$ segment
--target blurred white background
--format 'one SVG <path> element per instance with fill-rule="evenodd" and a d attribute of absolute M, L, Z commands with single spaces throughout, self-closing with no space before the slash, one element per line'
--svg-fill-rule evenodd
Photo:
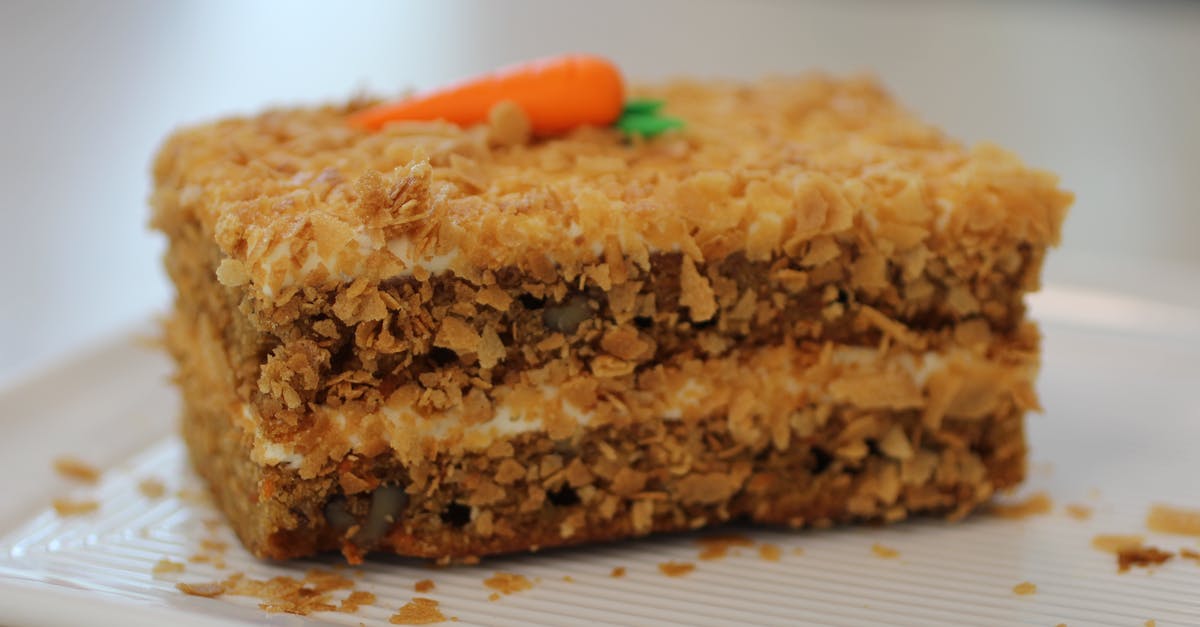
<path fill-rule="evenodd" d="M 0 3 L 0 284 L 0 383 L 22 378 L 88 343 L 143 323 L 169 303 L 170 292 L 160 267 L 161 239 L 145 229 L 149 161 L 160 139 L 178 125 L 273 104 L 341 99 L 363 88 L 390 94 L 406 86 L 425 87 L 522 59 L 575 49 L 609 55 L 633 78 L 649 79 L 678 74 L 745 77 L 818 68 L 840 73 L 869 70 L 879 75 L 909 107 L 966 141 L 997 140 L 1034 164 L 1057 171 L 1079 198 L 1049 272 L 1050 280 L 1080 280 L 1112 273 L 1149 280 L 1165 267 L 1181 277 L 1200 267 L 1200 3 L 1160 0 L 974 2 L 858 0 L 845 2 L 689 1 L 355 2 L 5 2 Z"/>

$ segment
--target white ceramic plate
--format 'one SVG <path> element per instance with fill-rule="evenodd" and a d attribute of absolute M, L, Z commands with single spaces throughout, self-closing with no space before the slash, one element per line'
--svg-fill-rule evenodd
<path fill-rule="evenodd" d="M 263 612 L 247 597 L 198 598 L 179 593 L 175 583 L 215 581 L 237 570 L 258 579 L 336 565 L 335 557 L 280 565 L 255 561 L 235 545 L 227 528 L 203 524 L 217 515 L 199 495 L 203 489 L 187 469 L 182 447 L 173 434 L 178 401 L 167 383 L 169 365 L 160 353 L 129 336 L 114 341 L 0 395 L 3 421 L 0 455 L 8 468 L 0 478 L 0 624 L 236 624 L 383 623 L 413 596 L 431 597 L 462 624 L 902 624 L 906 625 L 977 624 L 1097 625 L 1200 624 L 1200 563 L 1177 558 L 1159 568 L 1118 574 L 1112 556 L 1090 548 L 1091 537 L 1100 533 L 1141 533 L 1162 549 L 1200 548 L 1197 538 L 1148 534 L 1144 528 L 1145 511 L 1155 501 L 1200 508 L 1200 358 L 1200 310 L 1107 291 L 1054 285 L 1035 298 L 1034 310 L 1047 336 L 1040 390 L 1046 412 L 1030 418 L 1033 470 L 1026 491 L 1047 490 L 1056 503 L 1053 513 L 1014 521 L 977 516 L 957 525 L 923 519 L 885 528 L 861 527 L 814 532 L 738 529 L 734 531 L 783 549 L 780 561 L 765 561 L 753 548 L 721 560 L 699 561 L 695 535 L 681 535 L 484 561 L 480 566 L 432 570 L 420 561 L 375 559 L 359 569 L 358 589 L 376 593 L 377 603 L 354 614 L 318 613 L 305 618 Z M 161 557 L 186 562 L 206 536 L 231 541 L 222 570 L 209 563 L 187 563 L 185 572 L 156 579 L 150 571 Z M 54 476 L 50 462 L 60 455 L 73 455 L 107 469 L 98 486 L 80 486 Z M 536 581 L 533 589 L 490 601 L 482 580 L 499 571 L 518 573 Z M 47 507 L 52 497 L 96 498 L 102 506 L 93 514 L 60 519 Z M 168 497 L 150 500 L 135 487 L 145 477 L 157 477 L 168 485 Z M 666 577 L 657 566 L 669 560 L 693 562 L 697 570 L 684 577 Z M 1079 521 L 1063 512 L 1067 503 L 1086 504 L 1095 514 Z M 436 590 L 417 596 L 411 586 L 425 577 L 436 581 Z M 885 560 L 871 551 L 875 542 L 896 549 L 900 557 Z M 1035 595 L 1016 595 L 1012 587 L 1026 580 L 1038 585 Z M 612 579 L 610 571 L 625 566 L 628 576 Z"/>

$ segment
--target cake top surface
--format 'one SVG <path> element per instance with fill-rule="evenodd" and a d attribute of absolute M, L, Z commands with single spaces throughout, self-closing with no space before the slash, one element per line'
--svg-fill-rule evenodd
<path fill-rule="evenodd" d="M 700 262 L 741 251 L 754 260 L 795 253 L 814 238 L 827 235 L 870 238 L 885 252 L 924 246 L 991 247 L 1026 243 L 1037 247 L 1057 243 L 1070 194 L 1059 189 L 1055 176 L 1025 167 L 1016 157 L 990 144 L 967 149 L 900 108 L 873 79 L 811 76 L 752 82 L 679 82 L 633 89 L 635 96 L 663 99 L 666 112 L 685 121 L 687 127 L 652 138 L 628 137 L 613 128 L 583 127 L 557 137 L 532 139 L 522 110 L 506 103 L 493 108 L 488 123 L 463 129 L 445 122 L 401 122 L 374 133 L 350 127 L 345 117 L 370 103 L 268 111 L 257 116 L 227 119 L 178 131 L 166 142 L 155 161 L 155 222 L 161 229 L 193 220 L 218 244 L 222 257 L 217 277 L 227 285 L 250 285 L 259 297 L 278 298 L 303 286 L 326 288 L 357 280 L 378 281 L 410 275 L 418 279 L 446 270 L 486 282 L 492 269 L 513 266 L 540 277 L 560 271 L 570 277 L 589 271 L 596 282 L 620 281 L 622 262 L 647 266 L 654 252 L 678 251 Z"/>

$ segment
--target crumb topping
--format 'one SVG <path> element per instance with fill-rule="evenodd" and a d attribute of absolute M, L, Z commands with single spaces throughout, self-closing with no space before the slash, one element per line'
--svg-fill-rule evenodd
<path fill-rule="evenodd" d="M 611 250 L 644 265 L 651 250 L 683 250 L 692 261 L 719 258 L 738 248 L 761 258 L 821 235 L 853 230 L 902 245 L 925 240 L 948 243 L 1009 237 L 1038 244 L 1056 243 L 1069 197 L 1051 174 L 1026 168 L 1016 157 L 990 144 L 966 149 L 906 113 L 871 79 L 812 76 L 745 83 L 685 82 L 635 89 L 635 96 L 665 99 L 669 113 L 690 121 L 683 132 L 651 141 L 625 142 L 618 130 L 586 128 L 555 139 L 530 142 L 500 116 L 489 124 L 463 129 L 444 123 L 397 123 L 376 134 L 350 129 L 343 117 L 356 106 L 274 110 L 252 118 L 233 118 L 180 131 L 164 145 L 153 167 L 158 188 L 152 200 L 160 224 L 179 212 L 194 215 L 224 252 L 217 277 L 226 285 L 252 285 L 263 299 L 287 298 L 288 290 L 452 269 L 463 276 L 477 276 L 487 269 L 510 266 L 537 273 L 549 261 L 564 267 L 594 262 Z"/>

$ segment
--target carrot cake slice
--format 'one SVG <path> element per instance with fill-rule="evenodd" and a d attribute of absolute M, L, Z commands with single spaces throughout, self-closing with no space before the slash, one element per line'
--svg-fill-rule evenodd
<path fill-rule="evenodd" d="M 747 82 L 677 82 L 633 89 L 684 125 L 659 133 L 594 123 L 540 133 L 537 108 L 516 98 L 497 100 L 478 123 L 398 119 L 369 128 L 347 122 L 376 102 L 268 111 L 179 130 L 164 144 L 154 165 L 153 224 L 170 239 L 165 264 L 178 291 L 166 331 L 183 397 L 183 431 L 193 462 L 247 548 L 258 556 L 283 559 L 340 549 L 352 562 L 373 551 L 448 560 L 703 527 L 732 519 L 801 527 L 856 521 L 897 521 L 921 512 L 958 517 L 1022 480 L 1025 470 L 1024 413 L 1036 407 L 1039 332 L 1026 318 L 1023 295 L 1037 288 L 1045 250 L 1056 243 L 1070 197 L 1050 175 L 989 144 L 966 148 L 900 108 L 872 79 L 810 76 Z"/>

